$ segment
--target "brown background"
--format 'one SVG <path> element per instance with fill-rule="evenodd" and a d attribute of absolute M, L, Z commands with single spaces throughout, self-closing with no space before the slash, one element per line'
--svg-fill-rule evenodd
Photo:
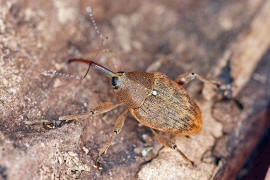
<path fill-rule="evenodd" d="M 200 0 L 142 1 L 120 0 L 114 1 L 102 0 L 1 0 L 0 6 L 0 178 L 5 179 L 160 179 L 231 179 L 244 176 L 249 166 L 242 167 L 248 159 L 269 126 L 270 74 L 270 53 L 269 49 L 270 35 L 270 1 L 266 0 Z M 161 71 L 174 78 L 181 73 L 192 71 L 233 86 L 233 98 L 229 100 L 222 99 L 221 95 L 216 95 L 207 87 L 196 81 L 188 85 L 187 89 L 196 100 L 202 109 L 204 123 L 202 132 L 188 137 L 172 137 L 180 148 L 196 163 L 196 167 L 189 166 L 177 153 L 162 147 L 154 138 L 149 129 L 140 125 L 133 117 L 129 115 L 123 130 L 101 162 L 104 168 L 101 172 L 93 168 L 93 162 L 112 129 L 114 121 L 123 109 L 119 108 L 105 115 L 70 123 L 56 129 L 48 130 L 41 125 L 28 125 L 27 122 L 38 122 L 45 119 L 54 120 L 63 115 L 85 112 L 102 102 L 117 101 L 110 84 L 110 80 L 98 72 L 91 70 L 87 78 L 82 81 L 70 78 L 44 76 L 42 73 L 52 70 L 81 76 L 88 67 L 81 64 L 66 65 L 66 60 L 99 48 L 100 41 L 89 21 L 85 10 L 86 6 L 91 6 L 98 26 L 103 34 L 109 37 L 105 44 L 117 52 L 119 59 L 110 60 L 102 55 L 95 60 L 106 67 L 128 71 L 135 70 L 144 70 L 156 59 L 169 55 L 173 57 L 171 61 L 162 67 Z M 265 155 L 260 162 L 264 170 L 259 174 L 264 174 L 270 160 Z M 152 149 L 146 155 L 142 155 L 148 148 Z"/>

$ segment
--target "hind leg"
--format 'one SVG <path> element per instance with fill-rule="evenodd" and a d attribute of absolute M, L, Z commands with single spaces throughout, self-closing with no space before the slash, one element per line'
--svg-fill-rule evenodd
<path fill-rule="evenodd" d="M 177 146 L 177 145 L 170 140 L 164 137 L 157 133 L 159 132 L 155 131 L 157 130 L 151 129 L 153 133 L 158 140 L 163 146 L 168 147 L 178 152 L 186 161 L 190 162 L 192 166 L 194 166 L 194 162 L 189 159 Z"/>

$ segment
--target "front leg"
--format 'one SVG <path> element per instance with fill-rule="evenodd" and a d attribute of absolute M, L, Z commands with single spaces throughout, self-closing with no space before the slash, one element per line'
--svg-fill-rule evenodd
<path fill-rule="evenodd" d="M 221 85 L 217 82 L 212 80 L 207 79 L 207 78 L 200 75 L 192 72 L 193 73 L 185 73 L 178 76 L 177 77 L 175 81 L 179 84 L 182 85 L 188 83 L 192 80 L 197 79 L 203 82 L 211 85 L 217 88 L 221 87 L 219 86 Z"/>
<path fill-rule="evenodd" d="M 116 108 L 121 105 L 123 104 L 121 103 L 115 103 L 107 102 L 109 103 L 104 103 L 99 105 L 91 110 L 90 111 L 90 112 L 79 114 L 73 115 L 61 116 L 59 117 L 59 121 L 64 121 L 77 120 L 81 118 L 83 118 L 89 116 L 94 116 L 108 112 Z"/>
<path fill-rule="evenodd" d="M 220 84 L 219 82 L 211 80 L 205 77 L 198 74 L 191 72 L 193 73 L 186 73 L 178 75 L 175 81 L 180 85 L 182 85 L 186 84 L 192 80 L 197 79 L 203 82 L 204 83 L 208 84 L 221 91 L 225 97 L 230 98 L 231 94 L 231 90 L 232 88 L 230 84 Z"/>
<path fill-rule="evenodd" d="M 32 122 L 27 121 L 25 122 L 28 126 L 29 125 L 43 124 L 45 128 L 49 129 L 53 129 L 58 128 L 69 122 L 73 120 L 77 120 L 81 118 L 84 118 L 90 116 L 94 116 L 108 112 L 116 108 L 121 105 L 123 104 L 121 103 L 114 103 L 108 102 L 99 105 L 88 112 L 86 113 L 79 114 L 73 115 L 61 116 L 57 119 L 59 120 L 44 120 Z"/>

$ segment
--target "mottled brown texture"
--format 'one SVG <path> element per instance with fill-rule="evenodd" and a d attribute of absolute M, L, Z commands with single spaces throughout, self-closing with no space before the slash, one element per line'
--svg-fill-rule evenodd
<path fill-rule="evenodd" d="M 202 123 L 201 114 L 200 110 L 198 106 L 190 96 L 186 90 L 177 83 L 169 78 L 169 77 L 162 73 L 154 73 L 154 84 L 151 91 L 155 91 L 158 93 L 156 95 L 150 94 L 146 97 L 143 103 L 140 107 L 134 109 L 130 109 L 131 113 L 135 116 L 138 121 L 144 125 L 158 130 L 172 134 L 178 134 L 187 135 L 195 133 L 201 130 Z"/>
<path fill-rule="evenodd" d="M 118 82 L 117 84 L 118 88 L 114 90 L 120 101 L 124 103 L 129 108 L 137 108 L 142 106 L 144 102 L 145 98 L 151 94 L 155 80 L 153 74 L 140 71 L 137 71 L 133 72 L 129 72 L 118 75 Z"/>

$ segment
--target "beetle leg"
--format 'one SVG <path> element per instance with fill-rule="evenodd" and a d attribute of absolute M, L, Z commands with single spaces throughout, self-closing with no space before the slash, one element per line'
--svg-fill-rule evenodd
<path fill-rule="evenodd" d="M 155 136 L 158 140 L 163 146 L 168 147 L 178 152 L 184 159 L 192 164 L 192 166 L 194 166 L 194 162 L 189 159 L 177 146 L 176 144 L 171 141 L 172 140 L 167 139 L 159 134 L 158 133 L 157 131 L 151 128 L 152 131 Z"/>
<path fill-rule="evenodd" d="M 210 80 L 206 78 L 205 77 L 198 74 L 191 72 L 193 73 L 185 73 L 178 76 L 177 77 L 175 81 L 179 84 L 182 85 L 187 83 L 191 81 L 192 80 L 197 79 L 205 83 L 210 84 L 215 87 L 218 88 L 220 88 L 221 84 L 215 81 L 211 80 Z"/>
<path fill-rule="evenodd" d="M 99 105 L 91 110 L 90 112 L 79 114 L 73 115 L 61 116 L 59 117 L 59 121 L 63 121 L 78 120 L 79 118 L 83 118 L 89 116 L 94 116 L 108 112 L 116 108 L 121 105 L 123 104 L 121 103 L 115 103 L 107 102 L 109 103 L 104 103 Z"/>
<path fill-rule="evenodd" d="M 153 72 L 158 70 L 162 65 L 163 64 L 166 62 L 168 62 L 171 58 L 171 56 L 168 56 L 160 58 L 159 59 L 155 61 L 151 64 L 150 64 L 146 70 L 146 72 Z"/>
<path fill-rule="evenodd" d="M 197 79 L 207 84 L 209 84 L 213 86 L 217 89 L 222 91 L 225 97 L 230 97 L 232 92 L 231 93 L 231 88 L 232 88 L 231 84 L 221 84 L 218 82 L 211 80 L 200 75 L 195 73 L 186 73 L 178 76 L 175 81 L 179 84 L 182 85 L 187 83 L 194 79 Z"/>
<path fill-rule="evenodd" d="M 94 116 L 108 112 L 116 108 L 121 105 L 123 104 L 121 103 L 114 103 L 108 102 L 99 105 L 91 110 L 90 112 L 79 114 L 73 115 L 61 116 L 57 119 L 59 120 L 41 120 L 33 122 L 26 121 L 25 124 L 30 125 L 32 125 L 43 124 L 45 128 L 52 129 L 58 128 L 62 126 L 64 124 L 70 121 L 75 120 L 89 116 Z"/>
<path fill-rule="evenodd" d="M 97 157 L 95 166 L 99 169 L 103 168 L 100 165 L 99 161 L 102 155 L 104 155 L 107 151 L 108 149 L 111 145 L 114 139 L 121 131 L 124 124 L 126 118 L 128 114 L 128 110 L 125 110 L 118 118 L 115 123 L 114 126 L 114 128 L 111 136 L 110 137 L 107 141 L 103 148 L 100 150 L 98 158 Z"/>
<path fill-rule="evenodd" d="M 55 120 L 38 120 L 36 121 L 25 121 L 24 123 L 27 125 L 38 125 L 43 124 L 44 128 L 50 129 L 54 129 L 61 126 L 63 123 L 63 121 Z"/>

